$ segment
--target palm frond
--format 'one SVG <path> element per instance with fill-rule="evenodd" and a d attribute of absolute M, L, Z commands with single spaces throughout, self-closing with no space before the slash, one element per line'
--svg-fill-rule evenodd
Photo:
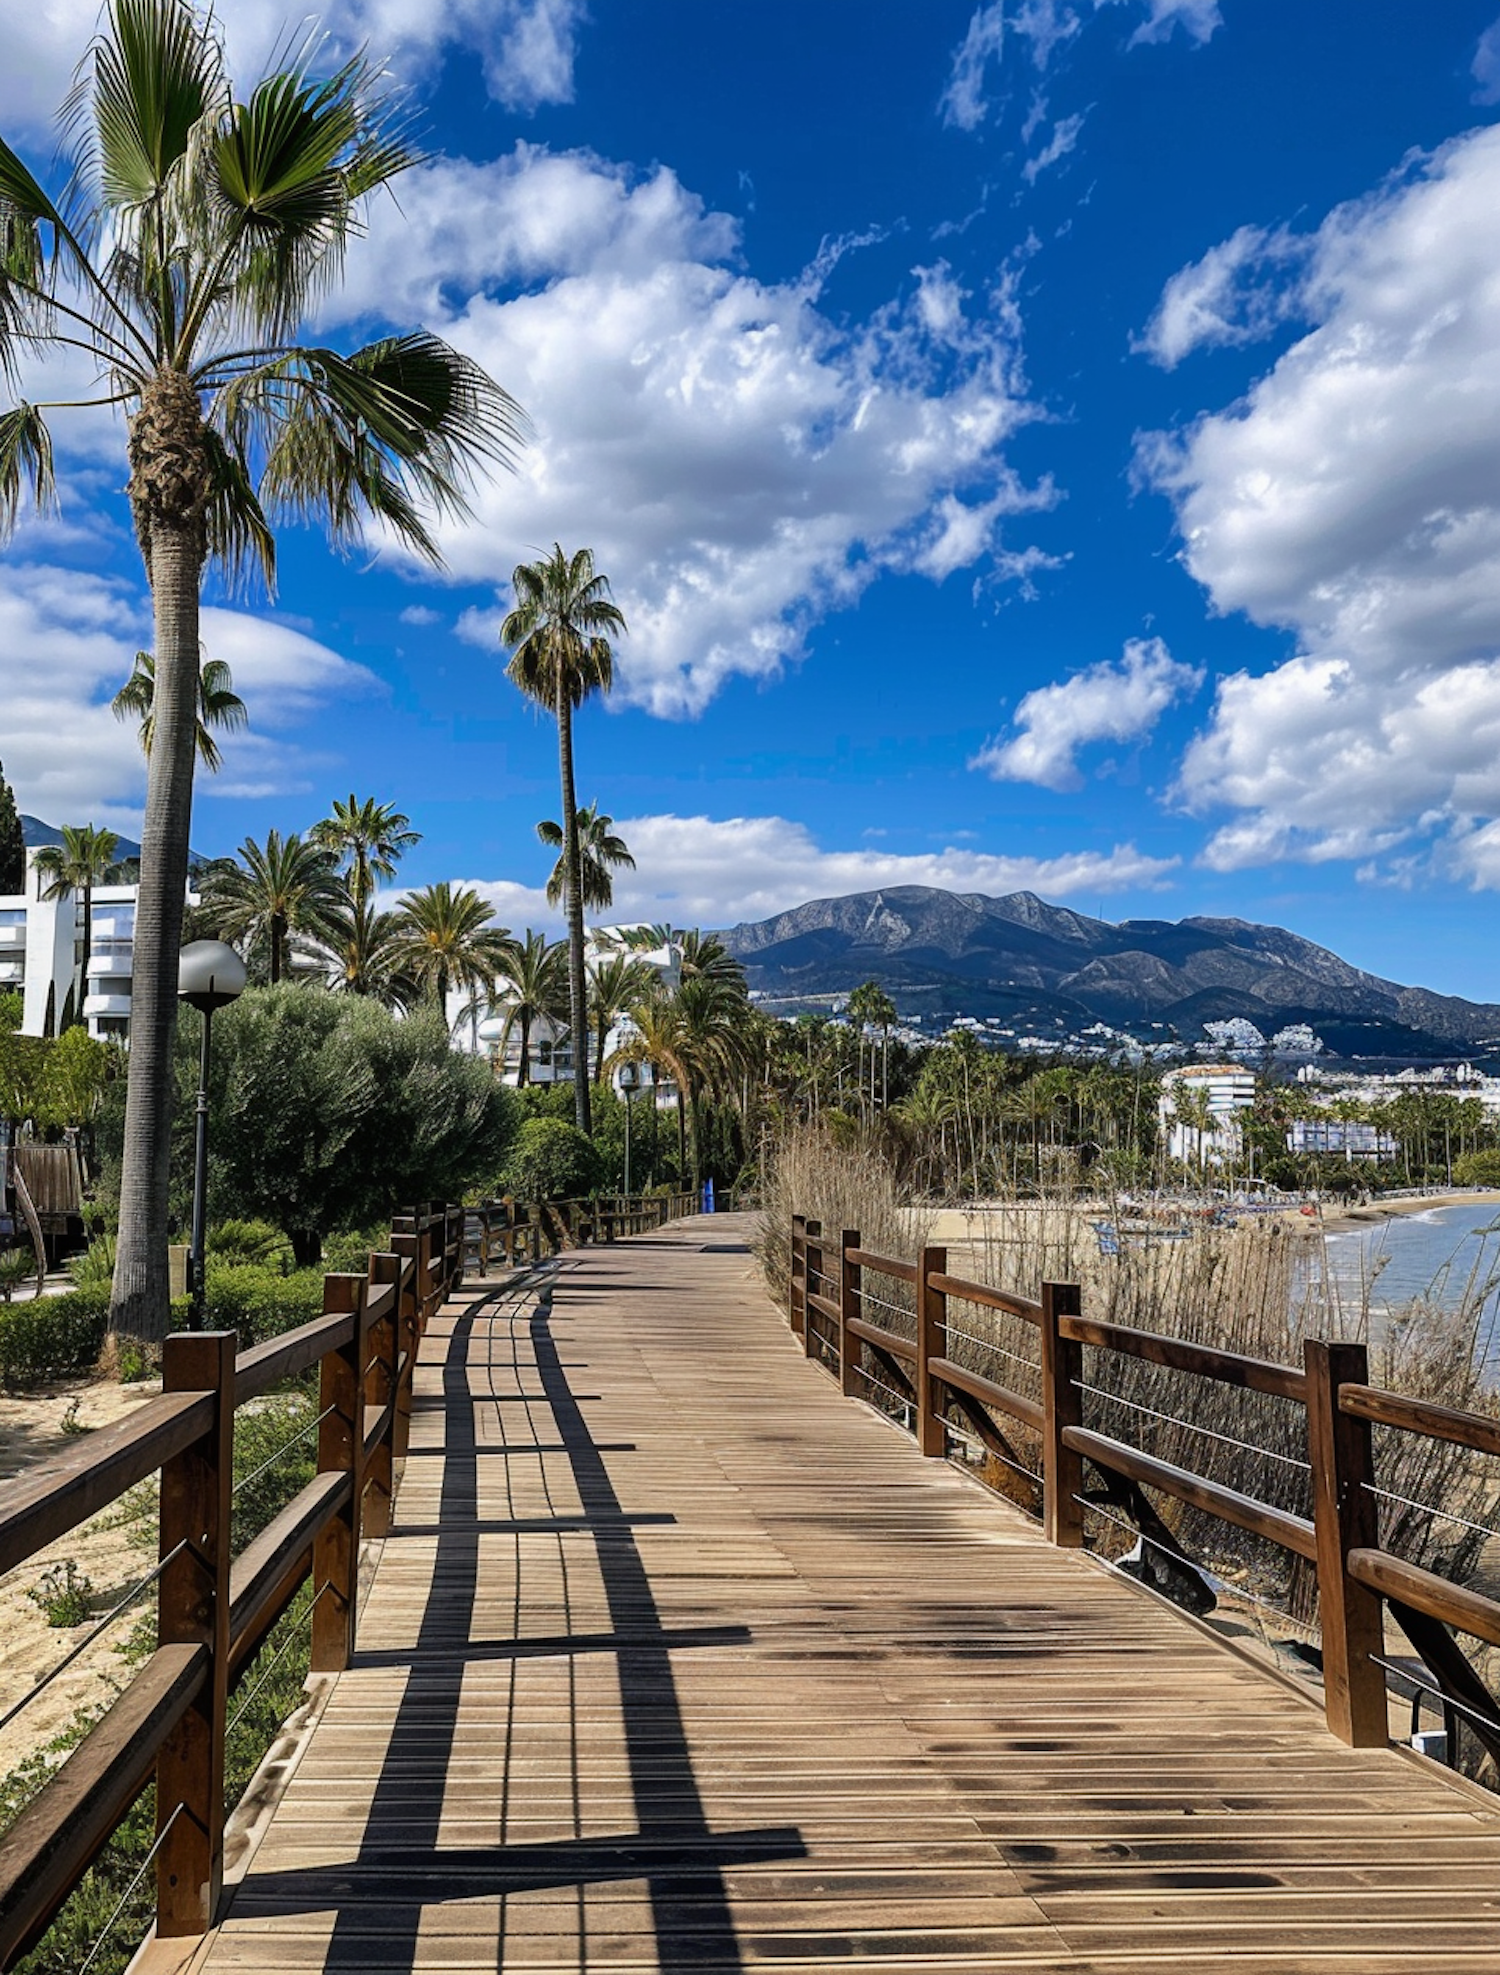
<path fill-rule="evenodd" d="M 14 528 L 24 498 L 28 498 L 41 511 L 55 506 L 56 488 L 52 442 L 46 422 L 37 406 L 23 402 L 11 411 L 0 415 L 0 533 L 7 534 Z"/>
<path fill-rule="evenodd" d="M 209 22 L 180 0 L 112 0 L 103 30 L 86 58 L 69 109 L 78 123 L 85 103 L 92 112 L 94 165 L 104 205 L 129 210 L 163 198 L 176 167 L 187 153 L 196 127 L 228 105 L 221 46 Z"/>
<path fill-rule="evenodd" d="M 210 425 L 205 426 L 204 435 L 211 473 L 210 492 L 205 518 L 210 551 L 223 567 L 232 587 L 242 585 L 251 569 L 257 570 L 268 593 L 274 594 L 276 577 L 276 543 L 241 449 Z"/>

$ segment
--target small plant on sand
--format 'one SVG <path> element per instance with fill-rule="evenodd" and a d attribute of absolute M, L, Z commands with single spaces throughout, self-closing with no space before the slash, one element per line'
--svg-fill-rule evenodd
<path fill-rule="evenodd" d="M 73 1628 L 87 1621 L 93 1611 L 93 1587 L 91 1579 L 79 1570 L 75 1561 L 70 1557 L 49 1568 L 36 1585 L 27 1590 L 26 1597 L 43 1612 L 50 1627 L 57 1628 Z"/>

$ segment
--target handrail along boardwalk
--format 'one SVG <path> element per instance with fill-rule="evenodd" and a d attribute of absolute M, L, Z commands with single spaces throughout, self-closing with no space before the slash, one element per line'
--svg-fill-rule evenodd
<path fill-rule="evenodd" d="M 97 1430 L 67 1455 L 0 1486 L 0 1575 L 14 1569 L 111 1505 L 129 1488 L 161 1474 L 157 1648 L 105 1714 L 0 1839 L 0 1968 L 9 1968 L 30 1951 L 147 1782 L 157 1780 L 157 1933 L 162 1939 L 202 1935 L 217 1907 L 223 1871 L 223 1766 L 228 1700 L 233 1684 L 306 1582 L 312 1578 L 311 1666 L 318 1673 L 342 1671 L 355 1649 L 361 1540 L 386 1532 L 408 1442 L 412 1385 L 422 1337 L 465 1273 L 513 1264 L 522 1246 L 547 1254 L 576 1239 L 609 1241 L 625 1230 L 661 1226 L 689 1209 L 686 1194 L 564 1204 L 566 1214 L 505 1203 L 477 1210 L 439 1205 L 414 1208 L 393 1220 L 390 1250 L 371 1254 L 366 1273 L 326 1276 L 323 1316 L 239 1353 L 232 1333 L 173 1333 L 163 1347 L 163 1392 L 119 1424 Z M 319 1367 L 317 1468 L 311 1480 L 236 1557 L 230 1555 L 229 1502 L 235 1413 L 281 1383 Z"/>

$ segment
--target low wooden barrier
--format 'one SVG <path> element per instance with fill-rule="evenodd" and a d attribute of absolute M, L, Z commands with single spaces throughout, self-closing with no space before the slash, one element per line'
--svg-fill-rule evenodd
<path fill-rule="evenodd" d="M 1500 1708 L 1447 1628 L 1500 1646 L 1500 1603 L 1381 1548 L 1372 1425 L 1427 1436 L 1500 1458 L 1500 1420 L 1371 1387 L 1366 1347 L 1359 1343 L 1307 1341 L 1300 1368 L 1088 1318 L 1075 1285 L 1046 1282 L 1035 1300 L 949 1274 L 945 1249 L 926 1246 L 913 1263 L 867 1251 L 853 1229 L 830 1238 L 816 1220 L 793 1216 L 788 1308 L 791 1328 L 851 1395 L 870 1384 L 898 1403 L 904 1423 L 929 1457 L 947 1454 L 952 1412 L 1003 1463 L 1032 1477 L 1046 1536 L 1060 1546 L 1082 1546 L 1086 1463 L 1253 1533 L 1314 1566 L 1317 1578 L 1327 1721 L 1333 1732 L 1352 1746 L 1383 1746 L 1388 1738 L 1387 1671 L 1421 1679 L 1384 1657 L 1383 1608 L 1388 1605 L 1431 1676 L 1433 1698 L 1466 1721 L 1484 1748 L 1500 1763 Z M 1306 1518 L 1157 1457 L 1147 1449 L 1089 1428 L 1083 1402 L 1098 1383 L 1085 1376 L 1085 1351 L 1126 1356 L 1234 1388 L 1292 1402 L 1304 1414 L 1313 1514 Z M 949 1299 L 1004 1313 L 1035 1329 L 1039 1400 L 958 1362 L 950 1347 Z M 1021 1464 L 1004 1428 L 1015 1421 L 1040 1438 L 1040 1472 Z M 870 1286 L 871 1276 L 910 1286 L 913 1305 L 899 1310 Z M 1171 1536 L 1159 1522 L 1142 1532 L 1148 1541 Z M 870 1321 L 870 1306 L 885 1310 L 886 1322 Z M 868 1371 L 872 1355 L 883 1377 Z"/>
<path fill-rule="evenodd" d="M 647 1233 L 697 1210 L 692 1192 L 680 1191 L 663 1195 L 605 1195 L 530 1206 L 507 1197 L 465 1210 L 465 1266 L 471 1273 L 486 1274 L 491 1266 L 514 1267 L 534 1262 L 567 1249 Z"/>
<path fill-rule="evenodd" d="M 208 1929 L 221 1888 L 227 1703 L 234 1681 L 309 1577 L 317 1587 L 311 1614 L 311 1668 L 330 1673 L 347 1666 L 354 1644 L 361 1539 L 385 1532 L 400 1473 L 416 1351 L 432 1314 L 462 1277 L 463 1215 L 459 1208 L 416 1208 L 393 1222 L 390 1249 L 370 1255 L 366 1272 L 325 1277 L 324 1315 L 293 1331 L 238 1353 L 234 1333 L 175 1333 L 164 1340 L 162 1393 L 119 1424 L 98 1430 L 64 1458 L 9 1483 L 0 1496 L 0 1573 L 8 1572 L 109 1506 L 129 1488 L 159 1472 L 158 1642 L 153 1655 L 0 1840 L 0 1968 L 10 1968 L 35 1944 L 130 1805 L 154 1776 L 157 1787 L 157 1932 L 163 1938 L 194 1936 Z M 319 1368 L 316 1474 L 237 1557 L 229 1553 L 233 1438 L 236 1411 L 313 1366 Z"/>

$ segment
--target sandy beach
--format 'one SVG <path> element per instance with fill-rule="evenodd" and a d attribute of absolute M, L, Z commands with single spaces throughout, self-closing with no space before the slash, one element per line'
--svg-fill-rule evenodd
<path fill-rule="evenodd" d="M 1331 1229 L 1342 1229 L 1424 1212 L 1437 1208 L 1470 1205 L 1492 1207 L 1500 1215 L 1500 1191 L 1471 1189 L 1430 1195 L 1373 1200 L 1367 1205 L 1336 1209 L 1322 1216 L 1323 1227 Z"/>

